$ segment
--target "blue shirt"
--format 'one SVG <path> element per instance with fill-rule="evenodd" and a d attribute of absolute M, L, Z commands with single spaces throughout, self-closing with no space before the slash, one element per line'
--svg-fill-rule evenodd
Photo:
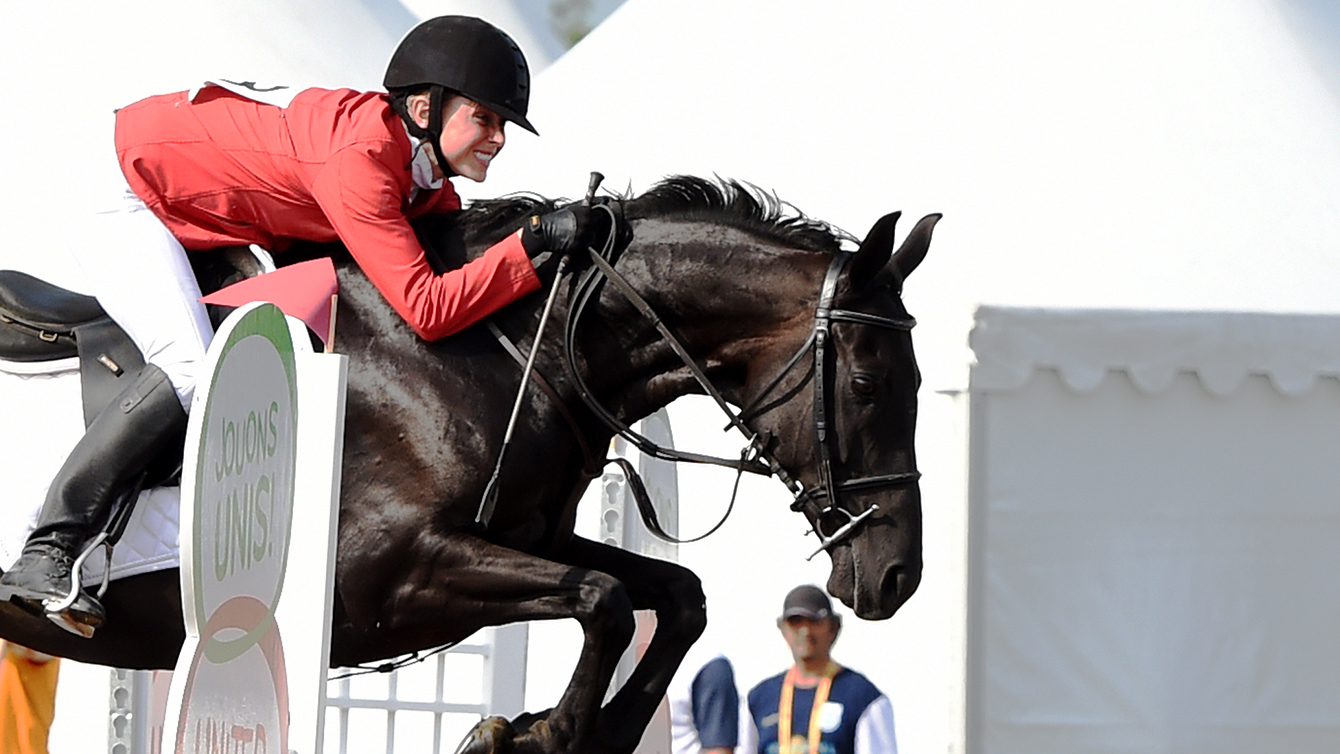
<path fill-rule="evenodd" d="M 709 654 L 695 649 L 680 668 L 667 691 L 669 706 L 671 734 L 671 750 L 677 754 L 700 754 L 703 749 L 736 747 L 739 729 L 740 704 L 732 667 L 728 659 L 719 654 Z"/>
<path fill-rule="evenodd" d="M 732 667 L 725 657 L 717 657 L 703 666 L 692 682 L 690 695 L 693 722 L 702 748 L 734 748 L 737 744 L 739 703 Z"/>
<path fill-rule="evenodd" d="M 828 699 L 820 710 L 821 729 L 820 754 L 897 754 L 893 733 L 892 707 L 887 698 L 862 674 L 843 667 L 833 679 Z M 743 744 L 752 748 L 744 750 L 743 754 L 792 754 L 785 751 L 779 752 L 778 739 L 779 706 L 782 686 L 786 674 L 782 673 L 765 680 L 748 692 L 747 701 L 753 730 L 747 730 Z M 808 752 L 807 739 L 816 688 L 797 687 L 793 693 L 792 736 L 801 740 L 799 751 Z"/>

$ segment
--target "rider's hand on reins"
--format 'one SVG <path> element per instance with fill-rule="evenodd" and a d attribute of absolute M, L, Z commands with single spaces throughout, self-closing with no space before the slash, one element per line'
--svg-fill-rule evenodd
<path fill-rule="evenodd" d="M 579 204 L 571 204 L 545 214 L 532 216 L 526 222 L 523 229 L 522 241 L 528 251 L 532 256 L 542 250 L 568 252 L 578 249 L 591 233 L 592 215 L 590 207 Z"/>
<path fill-rule="evenodd" d="M 548 284 L 556 273 L 559 259 L 566 255 L 569 259 L 569 270 L 579 270 L 590 264 L 586 249 L 598 241 L 597 237 L 608 224 L 600 221 L 603 217 L 595 217 L 590 207 L 580 204 L 570 204 L 543 215 L 536 215 L 529 218 L 523 226 L 521 240 L 542 281 Z"/>

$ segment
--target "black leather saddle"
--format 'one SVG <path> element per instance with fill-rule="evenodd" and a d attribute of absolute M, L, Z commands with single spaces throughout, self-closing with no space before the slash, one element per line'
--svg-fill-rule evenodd
<path fill-rule="evenodd" d="M 19 271 L 0 270 L 0 360 L 27 363 L 35 363 L 78 357 L 81 371 L 85 424 L 89 424 L 124 387 L 120 379 L 133 379 L 144 365 L 143 357 L 131 339 L 104 311 L 95 298 L 74 292 Z"/>

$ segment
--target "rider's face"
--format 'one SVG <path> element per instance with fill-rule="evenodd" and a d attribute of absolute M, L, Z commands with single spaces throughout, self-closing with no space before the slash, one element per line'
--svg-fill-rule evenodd
<path fill-rule="evenodd" d="M 478 182 L 484 181 L 490 164 L 504 146 L 505 140 L 503 118 L 488 108 L 464 97 L 457 95 L 452 97 L 444 104 L 443 125 L 439 145 L 450 166 L 457 174 Z"/>

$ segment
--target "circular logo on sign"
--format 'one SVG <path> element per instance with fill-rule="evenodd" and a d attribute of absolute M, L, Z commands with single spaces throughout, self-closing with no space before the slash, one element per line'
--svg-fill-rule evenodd
<path fill-rule="evenodd" d="M 178 721 L 176 752 L 287 752 L 289 707 L 285 664 L 279 628 L 267 616 L 273 610 L 251 597 L 235 597 L 222 605 L 212 614 L 201 635 L 201 642 L 190 663 L 183 694 L 185 703 Z M 261 623 L 267 626 L 244 650 L 224 665 L 209 660 L 207 647 L 219 637 L 254 634 Z M 239 696 L 239 677 L 248 679 L 245 696 Z"/>

